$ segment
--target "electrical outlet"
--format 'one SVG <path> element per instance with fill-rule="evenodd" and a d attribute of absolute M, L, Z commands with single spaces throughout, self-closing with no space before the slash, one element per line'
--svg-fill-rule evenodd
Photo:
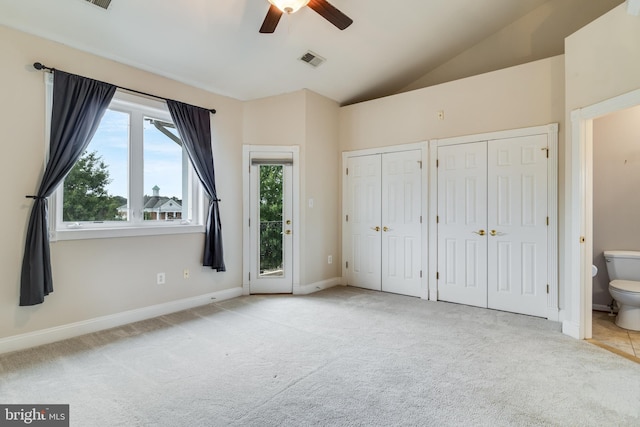
<path fill-rule="evenodd" d="M 333 255 L 329 255 L 327 260 L 328 264 L 332 264 L 333 261 L 332 256 Z"/>
<path fill-rule="evenodd" d="M 190 273 L 189 269 L 184 269 L 183 272 L 183 278 L 185 279 L 189 279 L 190 277 Z"/>
<path fill-rule="evenodd" d="M 165 284 L 166 282 L 166 280 L 165 273 L 163 272 L 159 273 L 157 273 L 157 284 L 160 285 Z"/>
<path fill-rule="evenodd" d="M 441 110 L 437 112 L 437 117 L 439 120 L 443 120 L 445 119 L 445 115 L 443 110 Z"/>

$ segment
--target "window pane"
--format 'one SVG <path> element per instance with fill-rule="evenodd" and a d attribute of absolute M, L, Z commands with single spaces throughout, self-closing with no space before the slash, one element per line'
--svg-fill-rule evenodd
<path fill-rule="evenodd" d="M 115 221 L 128 219 L 127 199 L 128 189 L 129 124 L 130 120 L 129 114 L 112 110 L 107 110 L 94 137 L 87 148 L 66 178 L 64 184 L 63 221 Z"/>
<path fill-rule="evenodd" d="M 259 269 L 261 277 L 267 276 L 271 277 L 284 276 L 283 263 L 283 165 L 260 165 L 260 210 L 259 214 L 260 220 L 260 264 Z"/>
<path fill-rule="evenodd" d="M 182 144 L 174 125 L 169 122 L 146 117 L 144 123 L 144 219 L 152 221 L 164 221 L 181 220 L 183 216 L 183 205 L 187 206 L 183 195 L 187 193 L 185 189 L 187 168 L 183 156 Z"/>

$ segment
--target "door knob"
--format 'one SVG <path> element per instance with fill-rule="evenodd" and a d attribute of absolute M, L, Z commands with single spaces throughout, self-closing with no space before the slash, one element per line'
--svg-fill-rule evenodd
<path fill-rule="evenodd" d="M 291 223 L 291 220 L 286 220 L 285 224 L 286 223 L 288 225 L 292 224 Z"/>
<path fill-rule="evenodd" d="M 485 230 L 482 230 L 482 229 L 478 231 L 474 231 L 472 232 L 481 236 L 484 236 L 486 234 Z"/>
<path fill-rule="evenodd" d="M 496 231 L 498 230 L 491 230 L 490 233 L 491 236 L 501 236 L 506 234 L 507 233 Z"/>
<path fill-rule="evenodd" d="M 491 230 L 490 233 L 491 236 L 495 236 L 497 235 L 497 231 L 495 230 Z"/>
<path fill-rule="evenodd" d="M 291 230 L 285 230 L 285 234 L 289 235 L 293 233 L 292 232 Z"/>
<path fill-rule="evenodd" d="M 378 226 L 374 227 L 371 227 L 371 229 L 377 232 L 381 231 L 380 230 L 380 227 Z"/>
<path fill-rule="evenodd" d="M 389 230 L 391 229 L 386 226 L 384 226 L 383 229 L 384 233 L 385 232 L 391 231 Z"/>

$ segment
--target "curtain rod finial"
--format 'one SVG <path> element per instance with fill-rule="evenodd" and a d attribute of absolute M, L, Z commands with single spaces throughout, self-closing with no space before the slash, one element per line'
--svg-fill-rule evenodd
<path fill-rule="evenodd" d="M 33 67 L 37 70 L 43 70 L 41 69 L 45 68 L 43 64 L 39 62 L 35 62 L 33 65 Z"/>

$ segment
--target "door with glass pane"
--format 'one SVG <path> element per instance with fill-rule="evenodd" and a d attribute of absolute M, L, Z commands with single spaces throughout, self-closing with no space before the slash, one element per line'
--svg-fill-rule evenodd
<path fill-rule="evenodd" d="M 292 235 L 293 231 L 292 204 L 292 165 L 290 161 L 271 159 L 262 159 L 252 158 L 250 169 L 250 237 L 251 243 L 250 266 L 250 293 L 292 293 L 293 287 L 293 242 Z"/>

